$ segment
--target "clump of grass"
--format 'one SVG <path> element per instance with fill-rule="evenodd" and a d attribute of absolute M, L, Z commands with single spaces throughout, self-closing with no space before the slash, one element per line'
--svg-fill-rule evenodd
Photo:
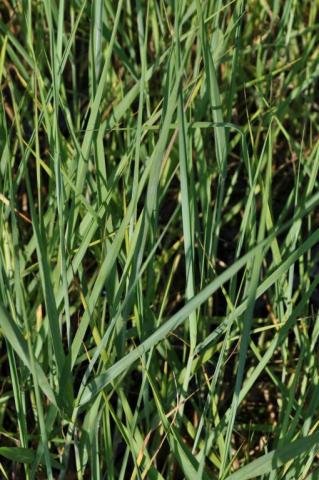
<path fill-rule="evenodd" d="M 171 1 L 30 1 L 4 1 L 0 8 L 1 155 L 0 160 L 0 365 L 2 382 L 0 404 L 0 468 L 2 478 L 186 479 L 308 479 L 318 477 L 318 369 L 316 355 L 319 330 L 318 221 L 318 55 L 318 3 L 310 1 Z"/>

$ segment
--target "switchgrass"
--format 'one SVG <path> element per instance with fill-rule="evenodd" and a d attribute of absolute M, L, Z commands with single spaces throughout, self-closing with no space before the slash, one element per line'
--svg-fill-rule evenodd
<path fill-rule="evenodd" d="M 0 72 L 1 94 L 0 129 L 0 351 L 1 386 L 0 409 L 0 477 L 7 479 L 199 479 L 311 479 L 319 476 L 319 376 L 317 355 L 319 330 L 319 210 L 318 175 L 319 161 L 318 112 L 318 2 L 309 0 L 230 1 L 80 0 L 4 0 L 0 7 Z"/>

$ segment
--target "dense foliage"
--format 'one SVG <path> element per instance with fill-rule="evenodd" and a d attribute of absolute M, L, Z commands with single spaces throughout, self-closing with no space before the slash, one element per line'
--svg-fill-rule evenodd
<path fill-rule="evenodd" d="M 319 3 L 315 0 L 205 0 L 36 0 L 2 0 L 0 7 L 0 370 L 0 477 L 7 479 L 224 479 L 317 479 L 319 474 L 318 383 L 319 228 L 318 149 Z"/>

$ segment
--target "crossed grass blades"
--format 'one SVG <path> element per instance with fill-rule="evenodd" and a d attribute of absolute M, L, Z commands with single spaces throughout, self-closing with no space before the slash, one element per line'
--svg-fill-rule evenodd
<path fill-rule="evenodd" d="M 318 102 L 318 1 L 248 1 L 80 0 L 3 0 L 0 7 L 0 240 L 0 477 L 6 479 L 202 479 L 241 480 L 259 478 L 266 480 L 319 478 L 318 386 L 319 283 Z"/>

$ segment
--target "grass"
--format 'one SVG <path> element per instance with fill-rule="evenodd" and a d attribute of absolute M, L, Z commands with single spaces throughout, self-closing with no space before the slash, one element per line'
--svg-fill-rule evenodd
<path fill-rule="evenodd" d="M 128 479 L 311 480 L 319 477 L 318 370 L 319 303 L 318 80 L 319 2 L 310 0 L 224 1 L 87 0 L 4 0 L 0 7 L 0 81 L 1 87 L 0 134 L 0 477 L 6 479 Z"/>

